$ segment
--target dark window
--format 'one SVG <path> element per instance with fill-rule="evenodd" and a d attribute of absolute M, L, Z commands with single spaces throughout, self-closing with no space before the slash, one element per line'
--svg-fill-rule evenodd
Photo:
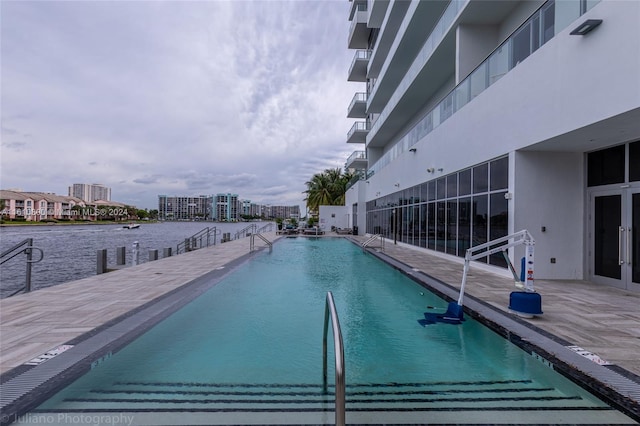
<path fill-rule="evenodd" d="M 632 143 L 629 143 L 629 181 L 640 181 L 640 141 Z"/>
<path fill-rule="evenodd" d="M 594 152 L 588 154 L 588 186 L 597 186 L 624 182 L 625 156 L 625 144 L 614 147 Z"/>
<path fill-rule="evenodd" d="M 489 238 L 492 240 L 508 235 L 508 202 L 505 198 L 505 192 L 498 193 L 490 194 Z M 499 252 L 490 256 L 490 264 L 506 267 L 507 265 L 503 255 Z"/>
<path fill-rule="evenodd" d="M 447 192 L 446 196 L 447 198 L 456 197 L 457 195 L 457 174 L 454 173 L 446 177 L 447 185 Z"/>
<path fill-rule="evenodd" d="M 511 67 L 513 68 L 529 56 L 531 52 L 531 24 L 532 23 L 528 22 L 519 30 L 513 35 L 512 42 L 512 60 Z"/>
<path fill-rule="evenodd" d="M 479 245 L 487 242 L 488 198 L 486 194 L 481 196 L 474 196 L 472 199 L 472 224 L 473 226 L 472 231 L 473 237 L 472 242 L 472 246 Z M 484 261 L 486 262 L 486 257 Z"/>
<path fill-rule="evenodd" d="M 546 43 L 549 40 L 554 37 L 555 29 L 555 1 L 551 0 L 541 9 L 542 21 L 542 27 L 543 31 L 542 36 L 542 44 Z"/>
<path fill-rule="evenodd" d="M 446 192 L 446 180 L 444 177 L 437 180 L 437 198 L 438 200 L 443 199 L 445 198 Z"/>
<path fill-rule="evenodd" d="M 471 198 L 467 197 L 468 198 L 460 198 L 458 205 L 459 209 L 458 218 L 458 256 L 464 257 L 466 254 L 466 250 L 471 247 L 471 216 L 472 212 L 471 203 Z"/>
<path fill-rule="evenodd" d="M 433 180 L 429 182 L 428 183 L 428 200 L 431 201 L 435 200 L 436 198 L 436 182 L 437 181 Z"/>
<path fill-rule="evenodd" d="M 436 250 L 439 251 L 444 252 L 446 248 L 446 203 L 443 201 L 437 201 L 437 213 L 436 220 L 437 224 L 436 235 Z"/>
<path fill-rule="evenodd" d="M 467 169 L 459 173 L 459 195 L 467 195 L 471 194 L 471 169 Z"/>
<path fill-rule="evenodd" d="M 427 233 L 428 243 L 427 247 L 430 249 L 435 249 L 436 224 L 435 221 L 435 204 L 436 203 L 432 202 L 427 204 L 428 214 L 428 229 Z"/>
<path fill-rule="evenodd" d="M 503 157 L 503 158 L 490 162 L 490 190 L 495 191 L 493 190 L 508 189 L 508 157 Z"/>
<path fill-rule="evenodd" d="M 446 207 L 447 220 L 446 235 L 446 252 L 449 254 L 456 255 L 457 243 L 456 241 L 457 237 L 457 200 L 448 200 Z"/>
<path fill-rule="evenodd" d="M 483 164 L 473 168 L 473 193 L 480 193 L 488 191 L 488 164 Z"/>

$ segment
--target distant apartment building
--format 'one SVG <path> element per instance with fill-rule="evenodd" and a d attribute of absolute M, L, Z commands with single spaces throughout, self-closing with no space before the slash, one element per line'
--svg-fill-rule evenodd
<path fill-rule="evenodd" d="M 69 186 L 68 191 L 69 196 L 78 198 L 88 202 L 90 202 L 98 200 L 111 201 L 111 188 L 105 186 L 101 184 L 86 184 L 76 183 Z"/>
<path fill-rule="evenodd" d="M 240 215 L 248 217 L 261 217 L 263 212 L 263 205 L 253 203 L 249 200 L 240 200 Z"/>
<path fill-rule="evenodd" d="M 195 196 L 175 196 L 159 195 L 158 208 L 158 216 L 160 220 L 212 220 L 212 211 L 213 197 L 205 195 Z"/>
<path fill-rule="evenodd" d="M 221 221 L 234 222 L 240 219 L 241 204 L 240 203 L 237 194 L 232 194 L 228 193 L 226 194 L 218 194 L 215 196 L 215 200 L 213 212 L 214 213 L 213 218 L 216 220 Z"/>
<path fill-rule="evenodd" d="M 292 206 L 264 206 L 264 214 L 265 218 L 270 219 L 293 219 L 300 220 L 300 209 L 298 205 Z"/>
<path fill-rule="evenodd" d="M 85 209 L 85 202 L 80 198 L 68 196 L 62 196 L 51 193 L 33 192 L 28 192 L 9 190 L 0 190 L 0 200 L 2 201 L 3 207 L 0 213 L 4 219 L 16 220 L 37 221 L 52 219 L 75 219 L 79 216 L 83 215 L 82 210 L 73 209 L 76 206 L 81 209 Z"/>

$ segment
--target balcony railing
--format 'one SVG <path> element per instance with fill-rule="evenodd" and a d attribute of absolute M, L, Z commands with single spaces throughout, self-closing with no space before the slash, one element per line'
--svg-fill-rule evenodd
<path fill-rule="evenodd" d="M 348 77 L 348 81 L 354 81 L 365 82 L 367 75 L 367 68 L 369 60 L 371 56 L 371 50 L 367 49 L 358 49 L 355 53 L 354 57 L 350 66 Z"/>
<path fill-rule="evenodd" d="M 366 169 L 367 161 L 366 151 L 354 151 L 348 158 L 345 164 L 345 168 Z"/>
<path fill-rule="evenodd" d="M 366 118 L 366 104 L 367 94 L 363 92 L 357 92 L 352 99 L 348 108 L 347 113 L 347 117 L 352 118 Z"/>
<path fill-rule="evenodd" d="M 347 135 L 347 143 L 366 143 L 366 136 L 369 130 L 369 126 L 367 122 L 363 121 L 358 121 L 353 124 Z"/>
<path fill-rule="evenodd" d="M 515 31 L 499 46 L 466 78 L 462 81 L 419 121 L 400 139 L 394 145 L 395 149 L 390 149 L 374 164 L 369 167 L 367 178 L 371 176 L 389 164 L 396 158 L 428 134 L 519 64 L 534 52 L 600 1 L 596 0 L 585 3 L 580 0 L 574 0 L 577 6 L 574 19 L 565 19 L 561 27 L 554 18 L 546 19 L 554 12 L 550 9 L 555 6 L 555 2 L 549 1 L 541 7 L 522 25 Z M 373 126 L 374 133 L 384 120 L 384 111 Z M 528 43 L 521 43 L 519 38 L 527 36 L 534 42 Z M 523 49 L 523 44 L 529 47 Z"/>

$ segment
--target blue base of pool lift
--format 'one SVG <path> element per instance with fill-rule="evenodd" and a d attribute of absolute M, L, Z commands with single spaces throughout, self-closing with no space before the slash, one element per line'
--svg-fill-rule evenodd
<path fill-rule="evenodd" d="M 459 305 L 455 302 L 450 302 L 445 313 L 441 314 L 426 312 L 424 314 L 424 319 L 417 320 L 420 325 L 425 326 L 437 323 L 443 323 L 455 325 L 461 324 L 462 321 L 464 321 L 464 316 L 463 307 Z"/>
<path fill-rule="evenodd" d="M 532 317 L 535 315 L 539 315 L 543 314 L 541 307 L 541 298 L 540 294 L 533 292 L 515 291 L 510 294 L 510 299 L 509 310 L 512 311 L 518 315 L 525 317 Z"/>

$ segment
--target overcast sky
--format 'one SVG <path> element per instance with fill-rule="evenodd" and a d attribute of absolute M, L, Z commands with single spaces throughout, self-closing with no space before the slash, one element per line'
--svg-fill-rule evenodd
<path fill-rule="evenodd" d="M 354 52 L 347 49 L 349 1 L 345 0 L 275 1 L 1 1 L 1 189 L 52 192 L 66 196 L 72 183 L 99 183 L 112 187 L 112 199 L 142 208 L 158 209 L 158 195 L 206 195 L 231 192 L 257 203 L 304 206 L 305 181 L 327 168 L 343 167 L 348 156 L 358 147 L 346 144 L 346 134 L 354 120 L 346 118 L 346 110 L 355 92 L 365 88 L 345 80 Z"/>

